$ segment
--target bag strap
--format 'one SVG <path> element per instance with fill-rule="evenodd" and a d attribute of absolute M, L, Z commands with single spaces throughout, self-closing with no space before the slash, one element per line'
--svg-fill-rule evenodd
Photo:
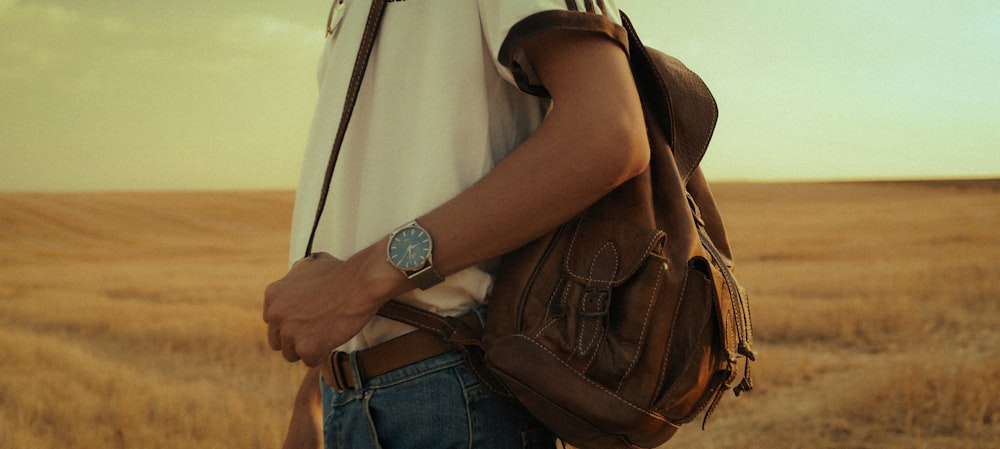
<path fill-rule="evenodd" d="M 511 393 L 500 379 L 487 366 L 482 342 L 483 326 L 469 324 L 459 318 L 442 316 L 396 300 L 391 300 L 383 305 L 378 311 L 378 315 L 415 327 L 421 331 L 429 333 L 438 337 L 461 355 L 468 369 L 485 387 L 494 393 L 503 396 L 512 397 Z"/>
<path fill-rule="evenodd" d="M 391 300 L 379 308 L 378 315 L 409 325 L 438 336 L 443 340 L 453 345 L 472 346 L 479 346 L 479 339 L 482 329 L 470 325 L 454 317 L 447 317 L 395 300 Z"/>
<path fill-rule="evenodd" d="M 337 133 L 333 143 L 315 216 L 313 225 L 305 251 L 305 256 L 311 255 L 316 232 L 324 210 L 334 170 L 358 96 L 384 10 L 387 3 L 387 0 L 373 0 L 353 69 Z"/>

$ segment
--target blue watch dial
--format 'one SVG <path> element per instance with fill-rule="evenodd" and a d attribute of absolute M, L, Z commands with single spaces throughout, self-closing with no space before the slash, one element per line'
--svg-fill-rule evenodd
<path fill-rule="evenodd" d="M 418 268 L 424 264 L 430 257 L 432 248 L 429 234 L 421 228 L 415 226 L 411 226 L 403 229 L 393 234 L 388 246 L 388 256 L 391 263 L 403 270 L 410 270 Z"/>

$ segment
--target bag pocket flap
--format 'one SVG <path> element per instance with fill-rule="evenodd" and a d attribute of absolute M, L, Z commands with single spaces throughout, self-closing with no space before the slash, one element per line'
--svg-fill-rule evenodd
<path fill-rule="evenodd" d="M 564 270 L 570 278 L 584 285 L 603 287 L 612 287 L 620 285 L 635 274 L 651 254 L 658 254 L 662 251 L 666 236 L 663 231 L 637 227 L 618 221 L 581 218 L 575 226 L 564 261 Z"/>

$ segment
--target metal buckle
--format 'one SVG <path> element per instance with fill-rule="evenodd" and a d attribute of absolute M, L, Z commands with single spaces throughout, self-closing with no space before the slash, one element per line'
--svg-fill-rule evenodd
<path fill-rule="evenodd" d="M 612 290 L 611 285 L 603 286 L 592 285 L 588 286 L 584 289 L 581 301 L 582 303 L 578 315 L 584 317 L 598 317 L 607 315 L 610 309 Z"/>

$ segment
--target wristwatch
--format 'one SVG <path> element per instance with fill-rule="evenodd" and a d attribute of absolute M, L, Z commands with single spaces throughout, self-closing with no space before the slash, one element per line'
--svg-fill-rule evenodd
<path fill-rule="evenodd" d="M 430 234 L 415 220 L 396 229 L 390 234 L 387 246 L 388 261 L 416 284 L 420 289 L 425 290 L 445 280 L 434 268 L 432 259 L 433 241 Z"/>

